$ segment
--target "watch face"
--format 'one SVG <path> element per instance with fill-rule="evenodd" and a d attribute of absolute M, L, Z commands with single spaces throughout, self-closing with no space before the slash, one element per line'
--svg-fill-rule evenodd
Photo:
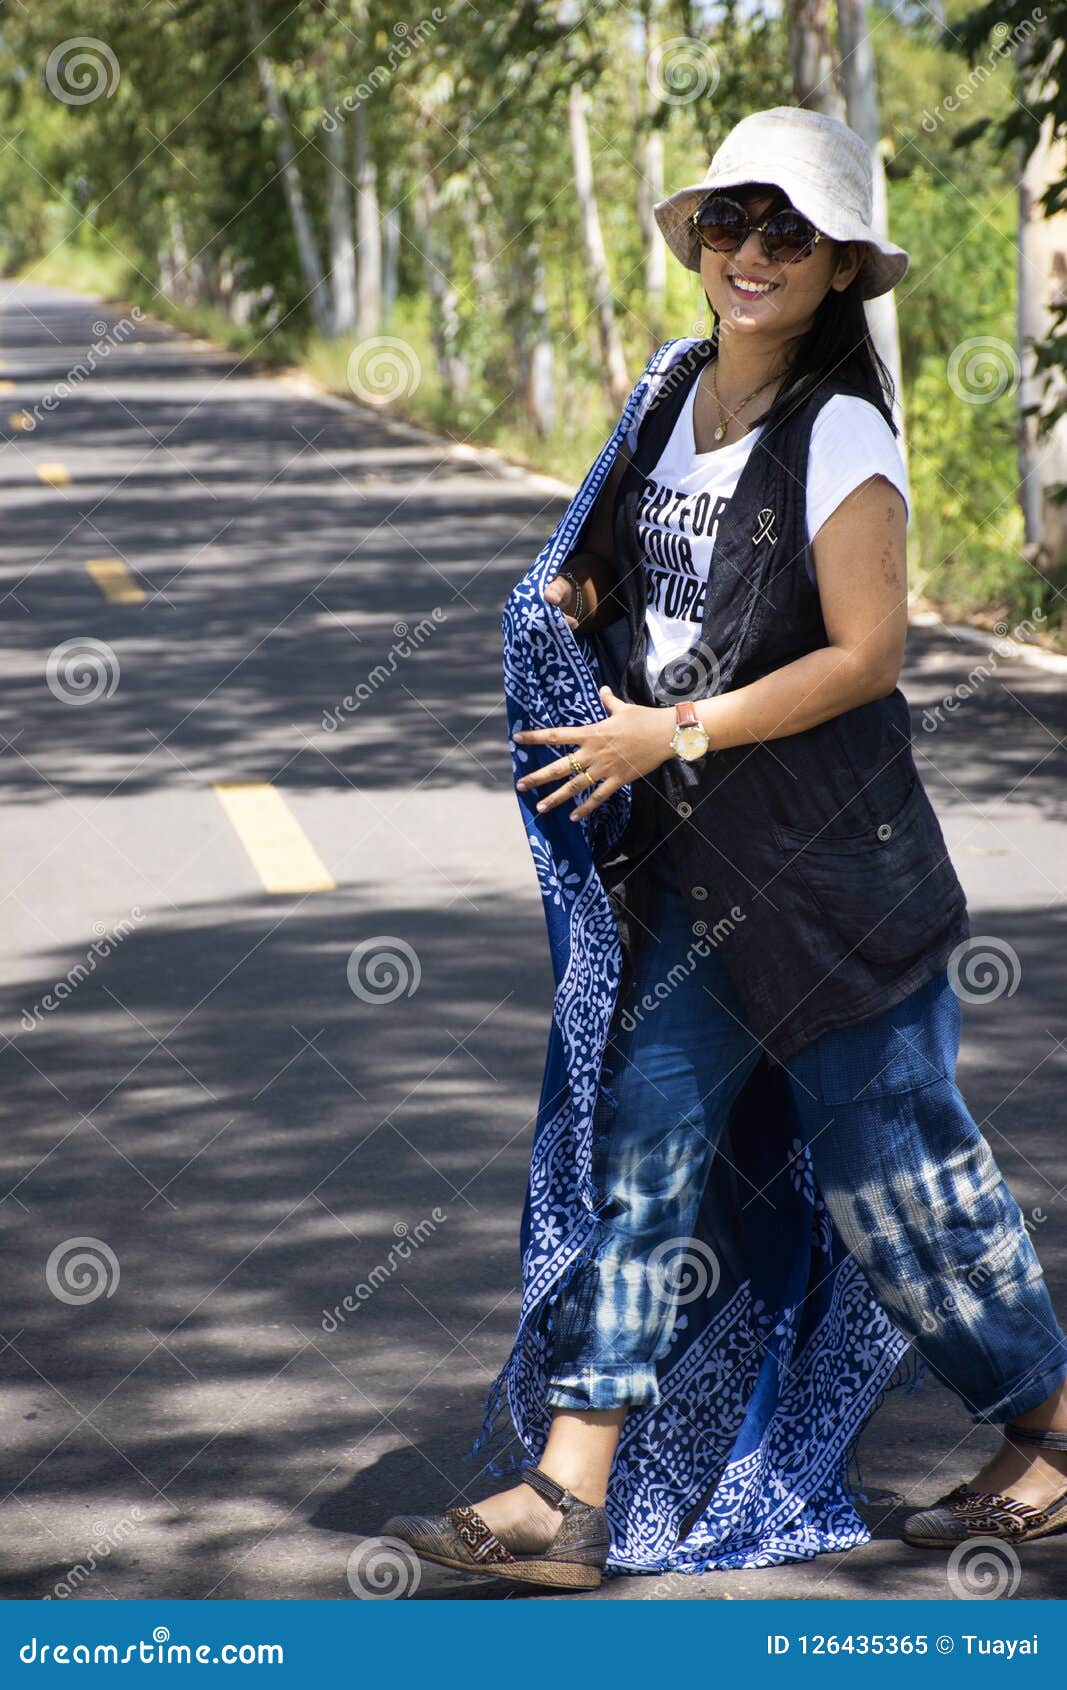
<path fill-rule="evenodd" d="M 677 754 L 683 761 L 694 761 L 705 754 L 709 743 L 706 731 L 699 725 L 681 726 L 676 729 L 673 743 Z"/>

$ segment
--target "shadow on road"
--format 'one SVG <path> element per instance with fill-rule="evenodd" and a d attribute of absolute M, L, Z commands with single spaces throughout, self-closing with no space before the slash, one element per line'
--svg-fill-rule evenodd
<path fill-rule="evenodd" d="M 9 1596 L 348 1597 L 347 1558 L 395 1510 L 434 1510 L 485 1494 L 489 1481 L 465 1460 L 490 1380 L 509 1349 L 517 1306 L 519 1216 L 547 1034 L 551 983 L 537 890 L 510 795 L 500 676 L 499 608 L 563 506 L 366 418 L 311 401 L 148 325 L 32 434 L 13 435 L 4 458 L 6 608 L 5 757 L 7 810 L 173 789 L 202 795 L 220 770 L 337 798 L 342 816 L 367 793 L 410 794 L 478 790 L 500 805 L 471 824 L 471 860 L 491 845 L 497 869 L 455 895 L 399 877 L 388 827 L 371 845 L 358 881 L 310 898 L 188 899 L 180 887 L 53 1011 L 23 1020 L 71 969 L 71 946 L 51 942 L 44 908 L 39 949 L 0 996 L 8 1127 L 0 1157 L 5 1235 L 3 1593 Z M 981 905 L 979 929 L 1004 936 L 1023 959 L 1023 989 L 993 1005 L 965 1006 L 962 1086 L 1033 1226 L 1061 1308 L 1067 1292 L 1058 1116 L 1062 1098 L 1062 906 L 1018 907 L 1006 891 Z M 874 1542 L 840 1561 L 692 1580 L 615 1579 L 593 1598 L 944 1595 L 944 1569 L 896 1542 L 902 1512 L 976 1469 L 986 1449 L 949 1394 L 933 1384 L 886 1406 L 864 1461 Z M 967 709 L 916 743 L 938 807 L 1010 806 L 1017 781 L 1028 813 L 1062 820 L 1064 703 L 1046 674 L 979 681 Z M 8 297 L 3 323 L 5 361 L 35 393 L 62 378 L 103 309 L 38 289 Z M 360 998 L 347 981 L 352 947 L 369 935 L 396 936 L 414 948 L 422 976 L 412 996 Z M 66 640 L 102 641 L 118 662 L 114 696 L 76 707 L 43 683 L 48 654 Z M 976 654 L 926 630 L 914 632 L 906 687 L 918 714 L 968 675 Z M 108 604 L 83 567 L 88 557 L 121 556 L 149 595 L 141 604 Z M 87 931 L 100 893 L 97 864 L 49 823 L 41 853 L 56 850 L 72 885 L 84 874 Z M 426 1573 L 418 1598 L 520 1599 L 531 1593 Z M 1052 1543 L 1025 1551 L 1022 1596 L 1059 1594 Z M 46 458 L 69 464 L 69 488 L 42 487 L 32 467 Z M 362 685 L 370 690 L 333 733 L 321 720 Z M 430 629 L 413 655 L 390 658 L 402 635 L 425 621 Z M 86 1268 L 71 1240 L 106 1246 Z"/>

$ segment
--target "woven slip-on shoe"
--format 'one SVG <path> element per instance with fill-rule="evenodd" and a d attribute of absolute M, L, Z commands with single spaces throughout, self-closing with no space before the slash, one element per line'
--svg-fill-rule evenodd
<path fill-rule="evenodd" d="M 1001 1494 L 971 1491 L 966 1484 L 961 1484 L 942 1497 L 931 1507 L 911 1515 L 904 1523 L 903 1540 L 913 1546 L 929 1548 L 951 1548 L 973 1536 L 1002 1538 L 1017 1543 L 1049 1535 L 1067 1527 L 1067 1488 L 1041 1509 Z M 1054 1431 L 1040 1432 L 1008 1423 L 1003 1429 L 1006 1436 L 1017 1443 L 1058 1450 L 1067 1450 L 1067 1433 Z"/>
<path fill-rule="evenodd" d="M 453 1508 L 438 1516 L 397 1515 L 386 1521 L 381 1536 L 398 1538 L 409 1545 L 422 1560 L 459 1570 L 562 1589 L 586 1590 L 599 1586 L 611 1543 L 606 1510 L 583 1502 L 535 1466 L 525 1469 L 519 1477 L 564 1514 L 558 1530 L 548 1547 L 533 1554 L 513 1553 L 499 1540 L 472 1506 Z"/>

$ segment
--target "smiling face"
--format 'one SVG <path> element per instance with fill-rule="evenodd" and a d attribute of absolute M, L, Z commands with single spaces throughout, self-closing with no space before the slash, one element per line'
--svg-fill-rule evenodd
<path fill-rule="evenodd" d="M 825 236 L 808 256 L 792 264 L 767 259 L 760 236 L 751 231 L 738 251 L 726 255 L 701 246 L 701 280 L 723 327 L 739 334 L 791 340 L 808 328 L 815 312 L 830 287 L 842 292 L 855 276 L 863 259 L 859 243 L 835 241 Z M 744 207 L 751 223 L 761 222 L 771 214 L 792 204 L 779 188 L 743 187 L 722 190 Z"/>

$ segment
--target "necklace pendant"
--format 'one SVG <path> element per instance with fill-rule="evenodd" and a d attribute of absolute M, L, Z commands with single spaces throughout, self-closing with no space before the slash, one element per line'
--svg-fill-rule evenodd
<path fill-rule="evenodd" d="M 727 425 L 725 422 L 719 424 L 714 431 L 714 438 L 717 440 L 721 440 L 725 434 Z"/>

